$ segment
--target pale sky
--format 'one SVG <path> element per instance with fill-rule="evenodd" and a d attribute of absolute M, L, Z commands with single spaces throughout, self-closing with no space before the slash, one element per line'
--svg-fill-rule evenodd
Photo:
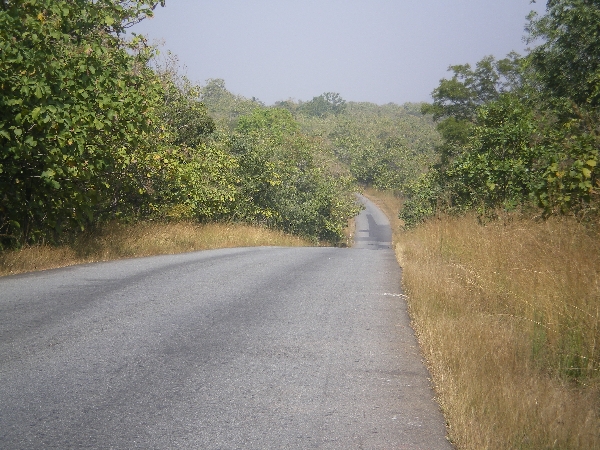
<path fill-rule="evenodd" d="M 543 13 L 546 2 L 539 0 L 535 5 L 525 0 L 167 0 L 165 8 L 157 7 L 154 18 L 135 25 L 132 31 L 146 35 L 152 40 L 164 40 L 163 52 L 169 50 L 178 56 L 191 80 L 202 85 L 208 78 L 223 78 L 229 91 L 249 98 L 256 97 L 267 104 L 291 98 L 306 101 L 325 92 L 336 92 L 349 101 L 367 101 L 379 104 L 430 101 L 430 94 L 442 78 L 449 76 L 448 66 L 476 62 L 490 53 L 499 58 L 514 50 L 522 54 L 526 46 L 522 41 L 527 14 L 533 9 Z"/>

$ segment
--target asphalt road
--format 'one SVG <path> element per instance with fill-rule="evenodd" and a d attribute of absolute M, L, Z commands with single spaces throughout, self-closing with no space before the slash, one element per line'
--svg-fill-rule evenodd
<path fill-rule="evenodd" d="M 195 449 L 449 449 L 442 417 L 436 405 L 409 321 L 400 286 L 401 273 L 390 247 L 391 234 L 385 216 L 370 203 L 357 220 L 356 248 L 239 248 L 101 263 L 0 278 L 0 449 L 94 448 Z"/>

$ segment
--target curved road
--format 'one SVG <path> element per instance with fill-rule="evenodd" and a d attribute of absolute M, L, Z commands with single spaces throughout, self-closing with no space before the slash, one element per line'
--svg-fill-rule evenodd
<path fill-rule="evenodd" d="M 283 449 L 449 449 L 443 419 L 435 402 L 409 321 L 400 287 L 400 271 L 390 247 L 391 233 L 384 214 L 363 198 L 368 206 L 357 219 L 356 248 L 239 248 L 100 263 L 1 278 L 0 283 L 0 449 L 86 448 Z"/>

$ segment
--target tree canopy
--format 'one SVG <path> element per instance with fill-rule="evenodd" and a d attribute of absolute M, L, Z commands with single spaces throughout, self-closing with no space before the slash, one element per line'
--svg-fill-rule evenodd
<path fill-rule="evenodd" d="M 114 187 L 109 180 L 123 176 L 123 168 L 128 165 L 134 149 L 143 146 L 150 124 L 150 110 L 158 92 L 145 65 L 148 54 L 138 45 L 140 41 L 125 42 L 119 36 L 126 26 L 151 14 L 158 2 L 144 1 L 105 1 L 5 0 L 0 5 L 0 233 L 5 241 L 29 241 L 49 227 L 58 233 L 67 224 L 82 226 L 93 219 L 93 209 Z"/>
<path fill-rule="evenodd" d="M 600 180 L 598 166 L 600 143 L 598 104 L 600 89 L 600 5 L 594 0 L 549 0 L 546 15 L 539 17 L 532 13 L 529 18 L 529 42 L 539 44 L 523 57 L 512 54 L 500 61 L 487 56 L 472 70 L 469 65 L 451 66 L 454 76 L 450 79 L 443 79 L 433 93 L 433 103 L 424 107 L 422 111 L 433 114 L 444 142 L 437 147 L 438 161 L 424 177 L 409 188 L 409 198 L 401 214 L 409 226 L 418 223 L 436 210 L 459 211 L 474 209 L 485 216 L 501 209 L 513 209 L 519 207 L 541 207 L 544 214 L 573 214 L 583 218 L 595 217 L 599 214 Z"/>
<path fill-rule="evenodd" d="M 281 108 L 266 108 L 260 101 L 235 95 L 226 90 L 223 80 L 209 80 L 205 87 L 195 85 L 180 73 L 176 59 L 171 55 L 160 61 L 141 35 L 125 40 L 124 29 L 152 14 L 155 7 L 165 2 L 142 0 L 7 0 L 0 2 L 0 249 L 42 242 L 60 242 L 77 233 L 107 220 L 240 220 L 282 229 L 317 241 L 340 242 L 347 220 L 357 212 L 352 177 L 335 167 L 333 154 L 302 132 L 294 116 Z M 327 97 L 331 107 L 341 108 L 336 96 Z"/>
<path fill-rule="evenodd" d="M 330 114 L 337 115 L 345 111 L 346 105 L 346 101 L 338 93 L 328 92 L 315 97 L 311 100 L 300 105 L 299 106 L 299 111 L 308 115 L 316 117 L 323 118 Z"/>

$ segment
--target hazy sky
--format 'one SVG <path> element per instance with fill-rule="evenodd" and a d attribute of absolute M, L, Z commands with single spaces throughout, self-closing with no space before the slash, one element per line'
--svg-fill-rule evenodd
<path fill-rule="evenodd" d="M 186 67 L 187 77 L 202 85 L 208 78 L 223 78 L 231 92 L 248 97 L 256 97 L 268 104 L 287 99 L 308 100 L 324 92 L 338 92 L 345 100 L 374 102 L 379 104 L 429 101 L 431 92 L 448 73 L 448 65 L 478 62 L 485 54 L 503 57 L 512 50 L 522 53 L 526 45 L 522 41 L 527 13 L 533 9 L 543 13 L 545 2 L 540 0 L 534 5 L 527 0 L 210 0 L 167 0 L 165 8 L 156 8 L 155 18 L 141 22 L 132 31 L 145 34 L 151 39 L 164 39 L 163 52 L 170 49 Z"/>

